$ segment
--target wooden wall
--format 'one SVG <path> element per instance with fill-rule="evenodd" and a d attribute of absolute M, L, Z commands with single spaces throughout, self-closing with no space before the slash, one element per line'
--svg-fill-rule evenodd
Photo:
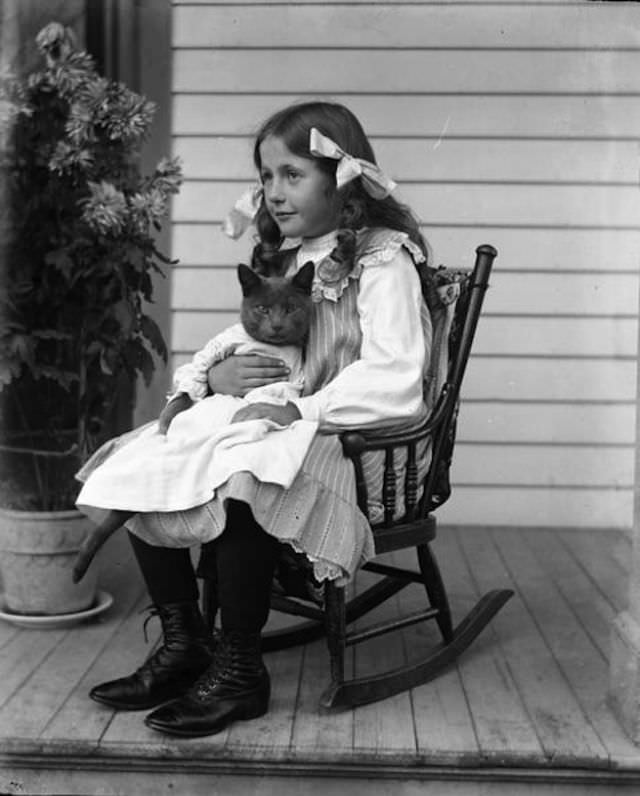
<path fill-rule="evenodd" d="M 252 134 L 267 114 L 301 97 L 325 97 L 345 102 L 360 116 L 383 166 L 400 183 L 399 195 L 415 207 L 439 264 L 469 266 L 476 245 L 491 242 L 500 252 L 465 387 L 454 473 L 456 496 L 441 514 L 449 522 L 631 528 L 640 227 L 637 144 L 640 121 L 640 4 L 584 2 L 315 2 L 229 2 L 173 0 L 172 150 L 183 157 L 187 179 L 173 210 L 172 251 L 181 262 L 173 271 L 171 306 L 174 364 L 183 361 L 208 337 L 235 319 L 239 296 L 233 269 L 250 244 L 227 241 L 218 228 L 226 211 L 252 178 Z"/>

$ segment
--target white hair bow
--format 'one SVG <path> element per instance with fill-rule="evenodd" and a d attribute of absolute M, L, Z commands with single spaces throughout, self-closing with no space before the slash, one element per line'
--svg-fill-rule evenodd
<path fill-rule="evenodd" d="M 261 183 L 256 183 L 242 194 L 235 203 L 232 209 L 223 222 L 223 232 L 228 236 L 235 240 L 241 237 L 246 230 L 253 222 L 260 207 L 263 195 L 263 189 Z"/>
<path fill-rule="evenodd" d="M 362 179 L 363 186 L 369 195 L 376 199 L 382 199 L 389 195 L 397 186 L 395 182 L 385 175 L 377 165 L 364 159 L 354 157 L 345 152 L 331 139 L 321 133 L 315 128 L 311 128 L 309 148 L 312 155 L 318 157 L 323 157 L 338 160 L 336 175 L 336 185 L 340 188 L 358 176 Z"/>

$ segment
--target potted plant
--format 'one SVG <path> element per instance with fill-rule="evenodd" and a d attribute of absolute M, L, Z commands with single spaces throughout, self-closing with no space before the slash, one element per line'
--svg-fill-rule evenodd
<path fill-rule="evenodd" d="M 177 159 L 162 158 L 151 175 L 141 174 L 140 153 L 156 108 L 144 97 L 97 73 L 91 56 L 76 48 L 71 30 L 51 22 L 35 38 L 44 64 L 26 77 L 5 79 L 2 85 L 2 167 L 7 213 L 0 249 L 0 557 L 5 609 L 19 613 L 60 613 L 80 611 L 94 600 L 95 584 L 71 586 L 71 562 L 88 528 L 73 504 L 79 487 L 73 475 L 93 450 L 107 438 L 126 429 L 118 426 L 118 397 L 129 393 L 138 375 L 150 382 L 158 359 L 166 362 L 167 352 L 161 331 L 144 309 L 152 299 L 152 274 L 169 261 L 157 250 L 154 236 L 182 179 Z M 40 588 L 59 575 L 60 604 Z M 57 552 L 45 576 L 46 559 L 22 554 L 39 553 L 41 547 Z M 29 578 L 22 569 L 23 558 Z"/>

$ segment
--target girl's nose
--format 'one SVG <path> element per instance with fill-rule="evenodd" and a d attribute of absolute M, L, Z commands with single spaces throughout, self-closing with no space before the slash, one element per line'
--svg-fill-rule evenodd
<path fill-rule="evenodd" d="M 267 196 L 268 200 L 274 203 L 278 203 L 284 201 L 283 189 L 282 191 L 283 184 L 282 180 L 277 178 L 273 178 L 270 182 L 268 187 Z"/>

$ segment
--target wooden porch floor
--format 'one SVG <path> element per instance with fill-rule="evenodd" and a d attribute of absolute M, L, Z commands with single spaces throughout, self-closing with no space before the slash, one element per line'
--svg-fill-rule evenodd
<path fill-rule="evenodd" d="M 491 794 L 499 781 L 630 785 L 634 790 L 640 782 L 640 749 L 630 742 L 606 703 L 610 625 L 613 617 L 625 606 L 629 543 L 619 534 L 606 532 L 459 528 L 442 528 L 434 546 L 449 590 L 455 619 L 463 616 L 481 592 L 506 585 L 517 593 L 454 667 L 431 683 L 380 703 L 335 714 L 319 711 L 318 699 L 326 683 L 327 656 L 322 642 L 266 656 L 273 683 L 272 709 L 265 718 L 236 725 L 220 735 L 198 740 L 174 740 L 145 728 L 139 713 L 115 713 L 90 701 L 85 694 L 93 684 L 132 671 L 152 648 L 143 637 L 141 609 L 149 603 L 122 538 L 111 540 L 101 585 L 116 597 L 114 604 L 99 620 L 67 629 L 45 630 L 21 629 L 0 621 L 0 730 L 0 793 L 121 793 L 116 785 L 89 790 L 87 777 L 117 773 L 165 777 L 164 788 L 155 785 L 153 793 L 171 792 L 180 776 L 212 775 L 331 776 L 417 780 L 492 780 Z M 359 648 L 352 664 L 358 672 L 415 656 L 437 636 L 432 626 L 402 631 L 399 641 L 376 639 Z M 419 601 L 422 591 L 412 585 L 398 600 Z M 66 790 L 51 790 L 57 772 L 66 772 Z M 173 793 L 201 793 L 194 787 Z"/>

